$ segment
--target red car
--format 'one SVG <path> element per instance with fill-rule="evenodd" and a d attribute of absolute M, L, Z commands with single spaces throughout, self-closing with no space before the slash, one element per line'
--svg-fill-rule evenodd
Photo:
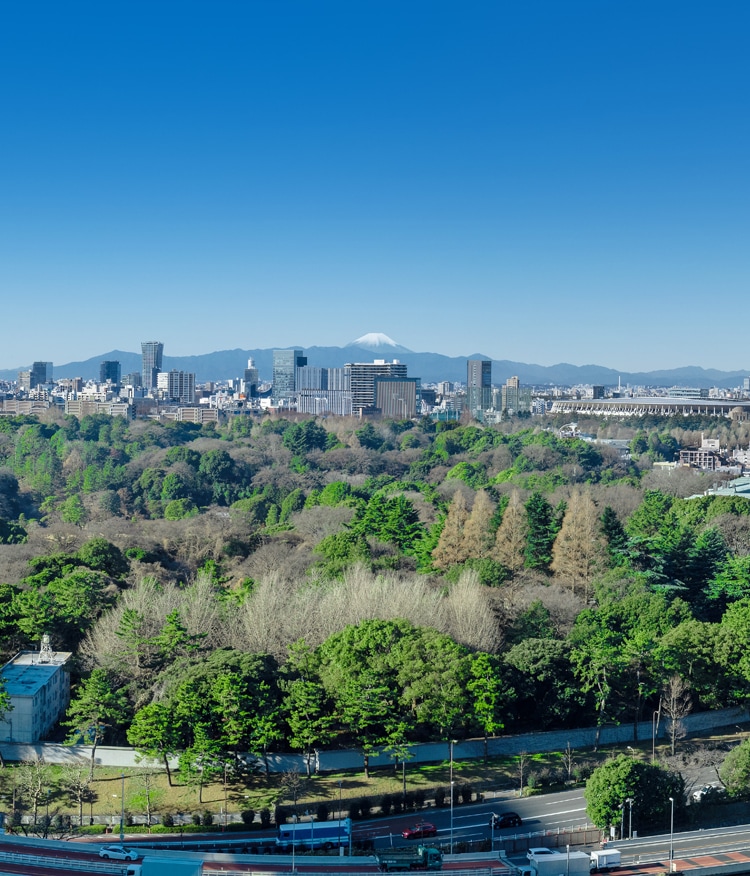
<path fill-rule="evenodd" d="M 437 835 L 437 828 L 432 824 L 428 822 L 421 822 L 420 824 L 414 826 L 414 827 L 405 829 L 402 833 L 402 837 L 405 839 L 411 839 L 433 837 Z"/>

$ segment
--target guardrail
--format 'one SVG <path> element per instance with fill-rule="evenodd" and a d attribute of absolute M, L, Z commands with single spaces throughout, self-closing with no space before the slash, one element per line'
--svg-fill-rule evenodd
<path fill-rule="evenodd" d="M 117 865 L 96 861 L 88 861 L 80 859 L 62 858 L 4 852 L 0 852 L 0 862 L 31 866 L 39 868 L 44 867 L 67 870 L 79 869 L 120 876 L 124 873 L 126 868 L 125 864 Z"/>

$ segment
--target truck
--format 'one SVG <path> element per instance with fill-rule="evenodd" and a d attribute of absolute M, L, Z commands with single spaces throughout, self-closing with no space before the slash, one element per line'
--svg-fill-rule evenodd
<path fill-rule="evenodd" d="M 590 866 L 592 871 L 604 871 L 621 866 L 621 854 L 620 850 L 612 848 L 591 851 L 590 856 L 591 862 Z"/>
<path fill-rule="evenodd" d="M 201 876 L 203 869 L 202 860 L 194 858 L 190 859 L 166 857 L 147 857 L 137 862 L 127 864 L 125 871 L 125 876 Z"/>
<path fill-rule="evenodd" d="M 591 858 L 589 854 L 584 852 L 564 852 L 545 850 L 543 854 L 529 852 L 528 857 L 532 876 L 588 876 L 591 868 Z"/>
<path fill-rule="evenodd" d="M 330 849 L 348 846 L 350 841 L 352 823 L 350 818 L 323 822 L 308 821 L 279 825 L 276 845 L 281 850 L 287 850 Z"/>
<path fill-rule="evenodd" d="M 392 850 L 379 852 L 375 855 L 380 870 L 384 872 L 390 872 L 416 870 L 441 870 L 443 858 L 442 850 L 431 846 L 420 845 L 414 848 L 398 850 Z"/>

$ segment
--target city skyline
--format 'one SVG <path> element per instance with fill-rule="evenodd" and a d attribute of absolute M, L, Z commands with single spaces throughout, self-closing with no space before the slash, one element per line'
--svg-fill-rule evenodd
<path fill-rule="evenodd" d="M 710 10 L 695 2 L 609 4 L 580 0 L 523 4 L 422 2 L 315 5 L 218 3 L 207 16 L 201 6 L 132 3 L 127 10 L 16 6 L 6 11 L 0 54 L 8 125 L 0 173 L 5 208 L 0 217 L 1 324 L 0 368 L 20 368 L 36 359 L 64 363 L 134 346 L 144 337 L 159 337 L 174 356 L 238 348 L 342 346 L 375 327 L 412 350 L 535 363 L 599 364 L 622 371 L 645 371 L 689 365 L 739 372 L 750 367 L 743 345 L 726 340 L 725 317 L 740 309 L 750 270 L 747 248 L 748 155 L 746 109 L 750 69 L 742 39 L 750 11 L 738 1 Z"/>

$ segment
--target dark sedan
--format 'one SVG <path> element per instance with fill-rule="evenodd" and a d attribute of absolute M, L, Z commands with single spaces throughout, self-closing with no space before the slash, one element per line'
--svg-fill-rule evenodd
<path fill-rule="evenodd" d="M 492 814 L 489 824 L 495 829 L 522 826 L 522 819 L 516 812 L 505 812 L 498 814 Z"/>

